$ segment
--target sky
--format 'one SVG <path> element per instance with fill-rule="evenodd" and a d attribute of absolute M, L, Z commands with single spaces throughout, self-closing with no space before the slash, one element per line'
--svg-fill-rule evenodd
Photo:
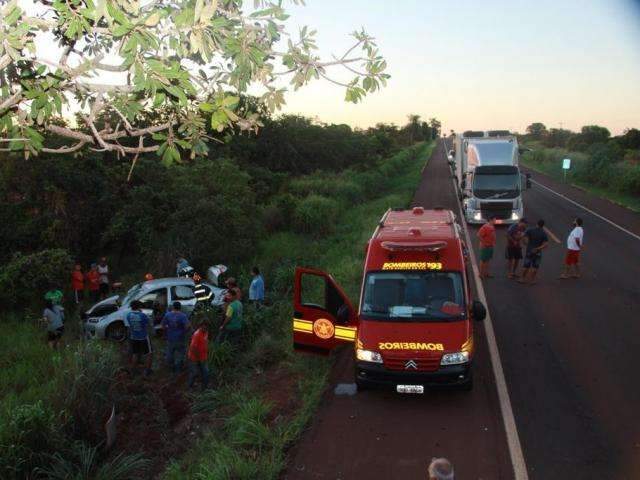
<path fill-rule="evenodd" d="M 315 28 L 321 55 L 340 54 L 351 45 L 350 32 L 361 27 L 376 38 L 381 52 L 389 64 L 388 71 L 392 76 L 387 88 L 354 105 L 343 102 L 344 89 L 320 80 L 287 95 L 285 112 L 304 114 L 328 123 L 345 123 L 353 126 L 366 127 L 381 122 L 404 124 L 409 113 L 419 114 L 424 118 L 438 117 L 446 131 L 505 129 L 523 132 L 530 123 L 541 121 L 548 127 L 578 129 L 584 125 L 597 124 L 609 128 L 613 134 L 620 134 L 627 128 L 640 127 L 640 0 L 533 0 L 529 1 L 457 0 L 307 0 L 306 6 L 288 6 L 288 29 L 294 33 L 302 24 Z"/>

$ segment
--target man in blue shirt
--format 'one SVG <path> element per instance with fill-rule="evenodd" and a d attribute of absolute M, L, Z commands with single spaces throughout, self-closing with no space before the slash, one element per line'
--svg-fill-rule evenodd
<path fill-rule="evenodd" d="M 251 273 L 253 277 L 249 289 L 249 300 L 253 302 L 257 305 L 263 304 L 265 293 L 265 289 L 263 277 L 262 277 L 258 268 L 253 266 Z"/>
<path fill-rule="evenodd" d="M 140 357 L 145 357 L 145 375 L 150 375 L 152 372 L 151 368 L 152 362 L 152 350 L 148 332 L 148 327 L 150 323 L 148 316 L 141 311 L 142 307 L 142 303 L 136 300 L 131 303 L 131 310 L 126 317 L 126 321 L 129 330 L 130 348 L 131 355 L 130 360 L 132 372 L 134 372 Z"/>
<path fill-rule="evenodd" d="M 173 303 L 173 309 L 166 313 L 162 321 L 162 325 L 167 341 L 166 359 L 169 366 L 173 369 L 174 373 L 178 373 L 182 370 L 186 349 L 186 337 L 187 333 L 190 328 L 190 324 L 187 315 L 181 311 L 181 303 L 177 301 Z"/>

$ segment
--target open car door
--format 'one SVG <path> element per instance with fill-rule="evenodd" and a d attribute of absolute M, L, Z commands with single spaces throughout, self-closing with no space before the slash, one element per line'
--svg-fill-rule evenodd
<path fill-rule="evenodd" d="M 293 333 L 294 349 L 319 354 L 327 354 L 337 346 L 342 344 L 355 342 L 358 323 L 356 312 L 347 296 L 330 275 L 322 271 L 312 269 L 297 267 L 295 272 Z"/>

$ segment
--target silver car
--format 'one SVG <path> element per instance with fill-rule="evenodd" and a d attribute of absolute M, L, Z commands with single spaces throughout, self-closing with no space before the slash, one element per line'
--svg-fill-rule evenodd
<path fill-rule="evenodd" d="M 222 305 L 226 289 L 207 283 L 195 284 L 191 278 L 162 278 L 148 281 L 134 285 L 124 296 L 116 295 L 108 298 L 94 305 L 82 315 L 84 320 L 84 330 L 87 338 L 106 338 L 122 342 L 126 337 L 128 325 L 126 319 L 127 314 L 131 311 L 131 303 L 136 300 L 142 302 L 142 311 L 147 314 L 154 324 L 154 330 L 158 331 L 162 329 L 158 313 L 163 312 L 177 300 L 181 303 L 183 312 L 190 316 L 195 309 L 208 305 L 215 306 Z"/>

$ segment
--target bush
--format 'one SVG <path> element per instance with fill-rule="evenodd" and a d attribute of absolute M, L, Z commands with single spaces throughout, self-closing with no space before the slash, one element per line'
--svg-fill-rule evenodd
<path fill-rule="evenodd" d="M 301 201 L 296 208 L 294 214 L 294 227 L 297 232 L 316 235 L 321 235 L 330 233 L 334 230 L 339 210 L 339 204 L 334 200 L 318 195 L 313 194 Z"/>
<path fill-rule="evenodd" d="M 67 251 L 63 249 L 50 249 L 27 255 L 17 253 L 7 264 L 0 266 L 0 299 L 5 307 L 13 307 L 41 299 L 43 294 L 52 287 L 62 288 L 69 283 L 73 264 L 73 260 Z"/>

